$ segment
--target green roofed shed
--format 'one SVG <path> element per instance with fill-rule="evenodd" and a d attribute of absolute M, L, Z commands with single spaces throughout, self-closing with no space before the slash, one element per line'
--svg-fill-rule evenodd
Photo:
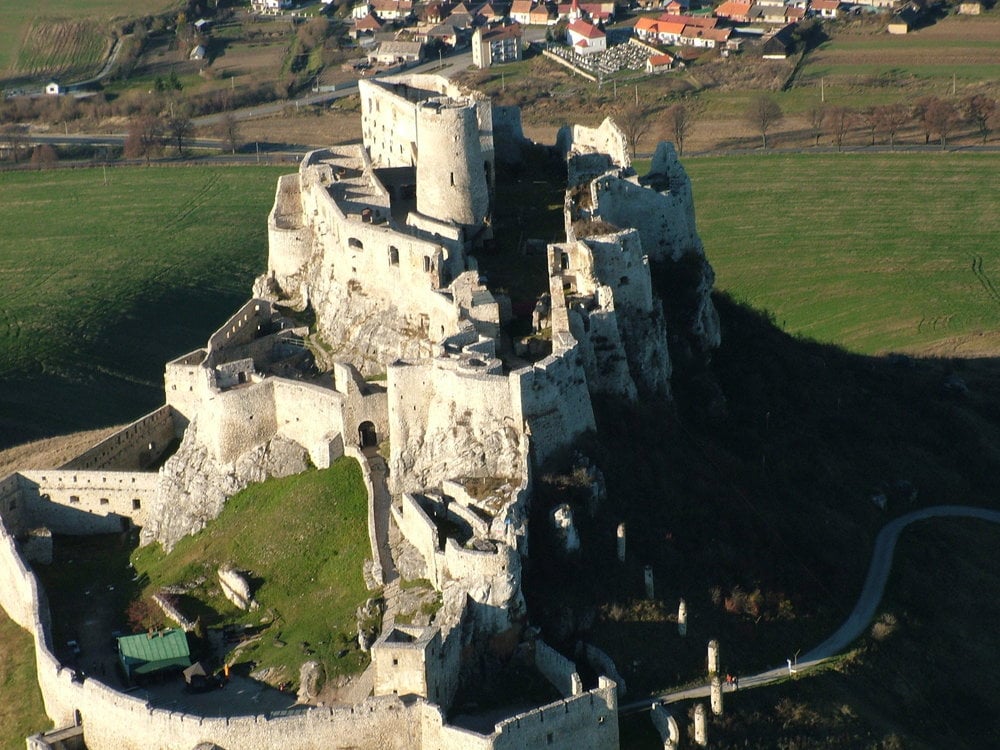
<path fill-rule="evenodd" d="M 119 656 L 122 666 L 128 678 L 138 675 L 148 675 L 166 669 L 174 667 L 182 669 L 191 665 L 190 654 L 186 634 L 183 630 L 175 629 L 120 637 L 117 639 Z"/>

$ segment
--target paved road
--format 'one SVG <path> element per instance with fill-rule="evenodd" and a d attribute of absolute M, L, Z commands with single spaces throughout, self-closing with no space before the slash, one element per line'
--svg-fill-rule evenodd
<path fill-rule="evenodd" d="M 826 640 L 806 653 L 794 667 L 797 673 L 811 669 L 841 652 L 863 633 L 872 620 L 883 596 L 893 559 L 896 544 L 902 531 L 912 523 L 934 518 L 971 518 L 1000 524 L 1000 511 L 966 506 L 933 506 L 911 512 L 888 523 L 877 536 L 867 577 L 854 609 L 841 626 Z M 707 684 L 688 689 L 670 692 L 621 705 L 620 712 L 627 713 L 648 709 L 652 702 L 672 703 L 687 700 L 708 697 L 711 688 Z M 762 686 L 787 677 L 790 667 L 786 664 L 751 676 L 740 677 L 740 688 Z M 731 691 L 731 687 L 724 686 L 724 690 Z"/>

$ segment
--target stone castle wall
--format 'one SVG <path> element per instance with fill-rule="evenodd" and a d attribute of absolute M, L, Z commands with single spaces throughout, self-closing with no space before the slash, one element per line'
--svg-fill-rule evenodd
<path fill-rule="evenodd" d="M 17 525 L 13 527 L 19 531 L 44 525 L 55 533 L 74 534 L 90 534 L 119 532 L 133 524 L 141 526 L 145 523 L 148 510 L 156 495 L 158 474 L 151 472 L 85 471 L 72 469 L 68 470 L 33 470 L 19 472 L 15 475 L 20 488 L 18 501 L 20 512 Z"/>
<path fill-rule="evenodd" d="M 179 435 L 180 431 L 172 407 L 165 405 L 128 425 L 65 464 L 62 468 L 67 469 L 94 470 L 107 469 L 126 470 L 143 469 L 154 463 Z"/>
<path fill-rule="evenodd" d="M 565 699 L 583 692 L 579 675 L 573 662 L 542 641 L 537 639 L 534 644 L 535 654 L 535 666 L 560 693 Z"/>

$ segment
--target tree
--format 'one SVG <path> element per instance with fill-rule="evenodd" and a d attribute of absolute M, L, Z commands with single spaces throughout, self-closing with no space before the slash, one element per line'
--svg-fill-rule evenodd
<path fill-rule="evenodd" d="M 939 136 L 942 149 L 947 148 L 947 138 L 957 125 L 960 119 L 958 111 L 952 103 L 946 100 L 936 99 L 927 107 L 924 113 L 924 118 L 931 132 L 936 132 Z"/>
<path fill-rule="evenodd" d="M 232 112 L 228 111 L 223 114 L 216 131 L 218 136 L 223 142 L 224 149 L 230 151 L 234 155 L 241 144 L 238 121 Z"/>
<path fill-rule="evenodd" d="M 855 115 L 854 111 L 848 108 L 840 106 L 836 106 L 830 108 L 825 119 L 827 130 L 831 135 L 837 147 L 838 152 L 842 151 L 843 144 L 847 134 L 852 127 L 855 121 Z"/>
<path fill-rule="evenodd" d="M 986 143 L 996 119 L 998 111 L 998 105 L 996 99 L 984 94 L 975 94 L 963 100 L 963 108 L 967 117 L 977 128 L 982 137 L 982 143 Z"/>
<path fill-rule="evenodd" d="M 184 153 L 184 145 L 190 138 L 194 131 L 194 127 L 190 118 L 185 113 L 181 113 L 176 116 L 169 117 L 166 123 L 166 131 L 169 135 L 171 141 L 177 149 L 178 155 L 183 157 Z"/>
<path fill-rule="evenodd" d="M 671 136 L 677 148 L 678 155 L 683 157 L 684 143 L 687 135 L 690 131 L 693 120 L 693 115 L 689 108 L 683 104 L 679 103 L 673 105 L 666 110 L 666 115 L 667 125 Z"/>
<path fill-rule="evenodd" d="M 909 112 L 907 107 L 899 102 L 892 104 L 879 106 L 875 108 L 875 115 L 878 129 L 885 133 L 888 137 L 891 150 L 894 150 L 895 137 L 899 130 L 905 125 L 909 118 Z"/>
<path fill-rule="evenodd" d="M 30 161 L 33 167 L 40 170 L 50 168 L 55 165 L 58 159 L 55 149 L 50 144 L 39 144 L 33 149 Z"/>
<path fill-rule="evenodd" d="M 2 141 L 6 143 L 8 149 L 11 157 L 15 164 L 19 162 L 22 154 L 28 147 L 28 126 L 17 123 L 12 123 L 7 125 L 3 128 Z"/>
<path fill-rule="evenodd" d="M 933 124 L 926 114 L 934 107 L 936 102 L 941 101 L 936 97 L 928 96 L 918 99 L 913 109 L 913 117 L 921 128 L 925 137 L 925 145 L 929 144 L 930 138 L 934 131 Z"/>
<path fill-rule="evenodd" d="M 876 137 L 876 133 L 878 129 L 878 116 L 876 107 L 866 107 L 858 113 L 861 122 L 869 133 L 870 145 L 875 147 Z"/>
<path fill-rule="evenodd" d="M 760 132 L 762 139 L 762 148 L 767 149 L 767 134 L 771 127 L 783 119 L 784 114 L 777 102 L 769 96 L 761 95 L 754 98 L 744 115 L 746 121 Z"/>
<path fill-rule="evenodd" d="M 162 143 L 163 131 L 163 121 L 155 115 L 141 115 L 130 120 L 124 147 L 124 154 L 128 159 L 144 158 L 148 166 L 151 156 L 158 151 Z"/>
<path fill-rule="evenodd" d="M 653 124 L 650 112 L 640 100 L 629 99 L 628 102 L 616 108 L 615 113 L 615 120 L 626 136 L 632 157 L 636 155 L 639 142 L 649 131 Z"/>
<path fill-rule="evenodd" d="M 817 106 L 808 110 L 807 115 L 811 132 L 814 138 L 814 146 L 818 146 L 820 137 L 823 132 L 823 123 L 826 118 L 827 108 L 824 106 Z"/>

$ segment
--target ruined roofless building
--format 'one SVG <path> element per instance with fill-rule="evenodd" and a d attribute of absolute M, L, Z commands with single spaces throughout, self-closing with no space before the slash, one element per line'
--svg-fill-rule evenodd
<path fill-rule="evenodd" d="M 408 76 L 404 78 L 359 81 L 362 115 L 362 134 L 374 167 L 395 169 L 398 177 L 404 178 L 408 170 L 413 170 L 417 214 L 427 219 L 462 226 L 469 241 L 479 238 L 491 214 L 495 171 L 492 126 L 492 106 L 489 100 L 479 96 L 460 93 L 443 79 L 430 76 Z M 403 197 L 406 191 L 401 189 L 395 197 Z"/>

